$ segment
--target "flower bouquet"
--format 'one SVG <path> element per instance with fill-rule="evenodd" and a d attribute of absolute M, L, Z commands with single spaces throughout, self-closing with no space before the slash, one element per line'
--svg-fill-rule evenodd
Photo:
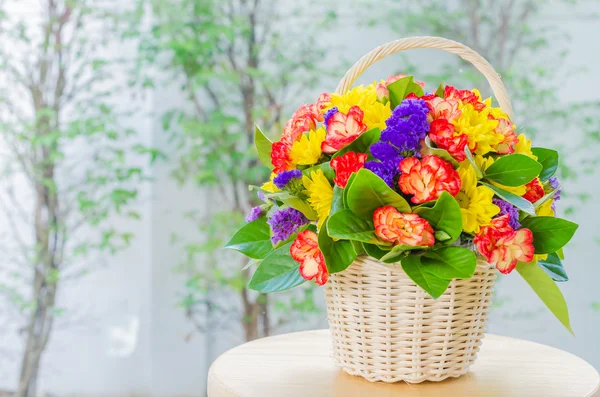
<path fill-rule="evenodd" d="M 278 141 L 270 142 L 257 126 L 255 138 L 259 159 L 272 170 L 270 181 L 255 189 L 262 204 L 252 209 L 245 224 L 226 246 L 244 253 L 258 264 L 248 287 L 264 293 L 286 290 L 310 280 L 326 287 L 328 317 L 334 342 L 334 357 L 347 373 L 360 375 L 370 380 L 420 382 L 462 375 L 474 360 L 483 334 L 497 268 L 501 274 L 519 273 L 570 331 L 567 306 L 555 282 L 566 281 L 562 249 L 578 228 L 574 223 L 555 217 L 555 207 L 560 198 L 560 185 L 555 175 L 559 153 L 546 148 L 532 147 L 529 139 L 517 129 L 508 113 L 512 112 L 503 85 L 488 63 L 473 51 L 457 43 L 437 38 L 417 38 L 395 41 L 370 53 L 349 71 L 335 94 L 323 93 L 314 104 L 301 106 L 287 123 Z M 463 56 L 485 73 L 504 109 L 481 97 L 477 90 L 465 90 L 444 84 L 431 91 L 411 76 L 399 75 L 365 86 L 349 87 L 360 72 L 386 53 L 417 47 L 441 48 Z"/>

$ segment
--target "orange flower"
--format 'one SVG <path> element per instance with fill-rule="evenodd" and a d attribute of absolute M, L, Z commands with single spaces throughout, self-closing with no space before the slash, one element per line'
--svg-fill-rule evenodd
<path fill-rule="evenodd" d="M 535 178 L 530 182 L 525 185 L 526 193 L 522 197 L 531 202 L 534 203 L 540 199 L 544 196 L 544 191 L 543 186 L 540 181 L 539 178 Z"/>
<path fill-rule="evenodd" d="M 310 230 L 306 230 L 298 234 L 290 248 L 290 253 L 293 259 L 300 263 L 299 271 L 302 277 L 307 280 L 315 280 L 316 284 L 323 285 L 327 282 L 328 277 L 328 273 L 324 258 L 322 253 L 318 246 L 318 237 L 316 233 Z"/>
<path fill-rule="evenodd" d="M 389 206 L 385 206 L 376 209 L 373 215 L 373 219 L 375 227 L 375 234 L 383 240 L 394 243 L 394 245 L 423 246 L 431 246 L 435 243 L 433 227 L 424 219 L 415 214 L 410 214 L 400 213 L 396 208 Z"/>
<path fill-rule="evenodd" d="M 533 237 L 532 232 L 528 229 L 520 229 L 516 231 L 509 226 L 510 215 L 506 214 L 491 221 L 490 225 L 483 226 L 478 234 L 474 237 L 474 242 L 481 254 L 503 274 L 508 274 L 515 268 L 518 261 L 525 262 L 531 262 L 534 256 Z"/>
<path fill-rule="evenodd" d="M 430 128 L 429 137 L 438 147 L 447 150 L 458 162 L 465 160 L 466 156 L 464 149 L 468 142 L 468 137 L 466 134 L 456 135 L 454 125 L 444 118 L 438 118 L 431 123 Z"/>
<path fill-rule="evenodd" d="M 504 118 L 498 118 L 498 125 L 495 129 L 494 132 L 503 136 L 504 136 L 503 141 L 497 144 L 492 146 L 498 154 L 509 154 L 514 153 L 514 147 L 518 142 L 518 138 L 515 132 L 515 125 L 511 123 L 511 122 Z M 489 118 L 493 118 L 491 114 Z"/>
<path fill-rule="evenodd" d="M 312 130 L 316 129 L 316 122 L 322 120 L 322 116 L 318 110 L 316 104 L 307 105 L 306 104 L 300 106 L 293 115 L 291 119 L 287 121 L 280 141 L 290 146 L 296 141 L 299 140 L 303 133 Z"/>
<path fill-rule="evenodd" d="M 461 182 L 459 175 L 454 169 L 451 164 L 436 156 L 431 155 L 423 157 L 421 161 L 413 156 L 405 159 L 400 162 L 400 169 L 402 173 L 399 180 L 399 184 L 401 191 L 405 194 L 410 194 L 415 195 L 410 199 L 413 203 L 418 204 L 437 199 L 443 191 L 449 192 L 452 196 L 456 196 L 460 190 Z"/>
<path fill-rule="evenodd" d="M 428 117 L 429 122 L 442 118 L 450 122 L 452 121 L 461 115 L 461 112 L 459 108 L 459 101 L 452 99 L 444 99 L 434 95 L 424 98 L 430 110 Z"/>
<path fill-rule="evenodd" d="M 464 104 L 472 104 L 475 110 L 480 111 L 484 109 L 486 105 L 482 102 L 481 102 L 479 97 L 472 91 L 468 90 L 459 90 L 454 87 L 447 85 L 444 90 L 444 98 L 447 100 L 460 100 Z"/>
<path fill-rule="evenodd" d="M 316 104 L 316 107 L 319 114 L 319 118 L 318 121 L 322 122 L 324 113 L 326 112 L 327 106 L 331 101 L 331 95 L 328 93 L 322 93 L 319 97 Z"/>
<path fill-rule="evenodd" d="M 338 111 L 330 118 L 327 124 L 327 132 L 325 140 L 322 144 L 322 150 L 326 153 L 334 153 L 347 145 L 356 139 L 361 134 L 366 131 L 367 127 L 363 122 L 364 112 L 357 106 L 351 106 L 347 114 Z"/>

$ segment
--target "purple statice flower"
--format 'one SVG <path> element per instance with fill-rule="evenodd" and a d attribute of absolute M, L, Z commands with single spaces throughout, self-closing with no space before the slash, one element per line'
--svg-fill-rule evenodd
<path fill-rule="evenodd" d="M 381 162 L 377 161 L 369 161 L 365 163 L 365 168 L 369 170 L 381 178 L 389 186 L 393 189 L 395 189 L 395 185 L 396 179 L 400 172 L 398 165 L 402 157 L 397 161 L 390 160 Z"/>
<path fill-rule="evenodd" d="M 553 176 L 548 179 L 548 183 L 552 189 L 558 189 L 555 193 L 553 199 L 552 197 L 553 200 L 551 208 L 555 211 L 556 211 L 556 202 L 560 201 L 561 197 L 561 193 L 562 189 L 559 188 L 560 184 L 557 177 Z"/>
<path fill-rule="evenodd" d="M 502 216 L 508 214 L 510 217 L 509 225 L 516 231 L 521 225 L 519 221 L 519 213 L 517 208 L 508 202 L 499 198 L 495 198 L 491 201 L 500 208 L 500 213 L 497 215 Z"/>
<path fill-rule="evenodd" d="M 429 109 L 425 101 L 418 99 L 405 99 L 395 108 L 392 114 L 386 121 L 386 128 L 382 131 L 380 141 L 386 142 L 396 149 L 399 154 L 407 155 L 406 151 L 412 154 L 418 154 L 421 146 L 421 142 L 426 136 L 429 131 L 429 124 L 427 121 L 427 116 Z M 384 161 L 385 159 L 377 159 Z"/>
<path fill-rule="evenodd" d="M 397 177 L 400 173 L 399 164 L 406 156 L 419 155 L 421 143 L 429 131 L 429 124 L 426 119 L 429 109 L 424 101 L 420 99 L 405 99 L 395 108 L 392 114 L 386 121 L 387 128 L 382 131 L 380 140 L 371 146 L 370 151 L 372 155 L 377 161 L 368 161 L 364 167 L 370 170 L 381 178 L 394 190 Z"/>
<path fill-rule="evenodd" d="M 266 201 L 266 198 L 263 192 L 259 190 L 257 192 L 257 198 L 262 201 Z"/>
<path fill-rule="evenodd" d="M 326 128 L 327 128 L 329 120 L 334 114 L 338 112 L 338 108 L 337 107 L 333 107 L 327 111 L 324 115 L 324 123 Z"/>
<path fill-rule="evenodd" d="M 252 207 L 249 214 L 245 217 L 245 221 L 247 222 L 251 222 L 261 217 L 263 211 L 261 206 L 254 206 L 256 207 Z"/>
<path fill-rule="evenodd" d="M 302 171 L 298 170 L 291 170 L 289 171 L 284 171 L 278 174 L 273 180 L 274 184 L 278 187 L 276 188 L 283 189 L 292 179 L 301 178 L 302 176 Z"/>
<path fill-rule="evenodd" d="M 267 222 L 271 227 L 272 233 L 271 240 L 273 244 L 276 244 L 280 241 L 284 241 L 290 237 L 294 233 L 298 230 L 298 228 L 308 223 L 308 219 L 299 211 L 293 208 L 285 208 L 275 212 Z"/>

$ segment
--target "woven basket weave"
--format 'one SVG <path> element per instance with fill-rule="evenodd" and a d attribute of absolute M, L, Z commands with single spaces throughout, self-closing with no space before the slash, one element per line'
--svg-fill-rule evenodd
<path fill-rule="evenodd" d="M 326 287 L 326 301 L 329 325 L 333 340 L 333 358 L 344 371 L 352 375 L 359 375 L 370 381 L 419 383 L 425 381 L 438 381 L 465 374 L 476 358 L 484 333 L 496 275 L 496 269 L 479 256 L 474 277 L 466 280 L 453 280 L 445 293 L 435 301 L 409 278 L 398 264 L 394 266 L 386 265 L 372 258 L 361 256 L 349 267 L 341 273 L 331 274 Z M 346 74 L 335 91 L 340 94 L 345 93 L 361 73 L 373 63 L 390 54 L 411 48 L 434 48 L 457 54 L 474 65 L 487 79 L 502 109 L 512 118 L 512 108 L 505 88 L 499 76 L 487 61 L 474 51 L 459 43 L 447 39 L 432 37 L 415 37 L 388 43 L 371 51 L 357 62 Z"/>

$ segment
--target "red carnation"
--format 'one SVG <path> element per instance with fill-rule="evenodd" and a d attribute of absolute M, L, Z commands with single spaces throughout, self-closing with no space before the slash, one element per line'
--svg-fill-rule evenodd
<path fill-rule="evenodd" d="M 465 160 L 466 156 L 464 151 L 465 147 L 468 143 L 468 136 L 465 134 L 455 135 L 455 127 L 444 118 L 438 118 L 431 123 L 430 128 L 429 137 L 438 147 L 447 151 L 459 162 Z"/>
<path fill-rule="evenodd" d="M 349 152 L 341 156 L 334 158 L 330 161 L 330 165 L 335 171 L 336 175 L 334 179 L 335 184 L 341 188 L 346 187 L 349 177 L 350 179 L 351 174 L 363 168 L 368 155 L 364 153 Z"/>
<path fill-rule="evenodd" d="M 327 124 L 327 129 L 326 138 L 322 145 L 322 151 L 329 154 L 334 153 L 349 144 L 367 130 L 367 125 L 363 122 L 364 112 L 357 106 L 352 106 L 346 114 L 338 111 L 330 118 Z"/>
<path fill-rule="evenodd" d="M 485 108 L 485 104 L 481 102 L 475 93 L 469 90 L 459 90 L 454 87 L 447 85 L 444 90 L 444 98 L 446 99 L 459 100 L 466 104 L 467 103 L 472 104 L 476 111 L 480 111 Z"/>
<path fill-rule="evenodd" d="M 516 266 L 518 261 L 527 263 L 532 261 L 534 255 L 533 238 L 532 232 L 528 229 L 523 228 L 516 231 L 509 225 L 510 219 L 510 215 L 507 214 L 493 219 L 489 225 L 483 226 L 478 234 L 474 237 L 474 243 L 481 254 L 503 274 L 509 274 Z"/>
<path fill-rule="evenodd" d="M 540 181 L 538 177 L 532 180 L 532 181 L 525 185 L 526 189 L 526 193 L 522 197 L 531 202 L 534 203 L 540 199 L 544 196 L 544 191 L 543 186 Z"/>
<path fill-rule="evenodd" d="M 435 242 L 434 235 L 434 231 L 428 221 L 415 214 L 400 213 L 397 209 L 391 206 L 385 206 L 376 209 L 373 215 L 373 219 L 375 228 L 375 234 L 380 238 L 385 241 L 391 242 L 395 245 L 422 246 L 432 246 Z"/>
<path fill-rule="evenodd" d="M 291 146 L 283 142 L 275 142 L 272 144 L 271 159 L 272 164 L 274 167 L 274 172 L 278 174 L 278 173 L 289 170 L 293 168 L 289 154 L 290 154 Z"/>
<path fill-rule="evenodd" d="M 413 203 L 418 204 L 430 201 L 435 200 L 440 196 L 443 191 L 447 191 L 453 196 L 457 195 L 461 186 L 461 181 L 458 173 L 451 164 L 436 156 L 429 155 L 420 160 L 414 157 L 407 158 L 401 161 L 399 166 L 402 173 L 399 180 L 399 184 L 401 191 L 405 194 L 415 195 L 410 199 Z"/>
<path fill-rule="evenodd" d="M 318 237 L 316 233 L 310 230 L 306 230 L 298 234 L 290 249 L 290 253 L 293 259 L 300 263 L 299 271 L 302 277 L 308 280 L 315 279 L 316 284 L 323 285 L 327 282 L 328 276 L 328 272 L 323 255 L 318 245 Z"/>

